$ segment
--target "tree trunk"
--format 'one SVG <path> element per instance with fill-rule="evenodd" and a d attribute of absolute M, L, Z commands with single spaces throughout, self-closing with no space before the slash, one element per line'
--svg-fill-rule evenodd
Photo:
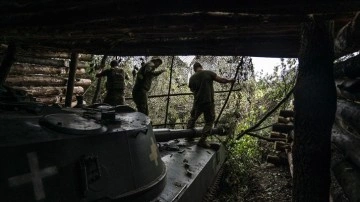
<path fill-rule="evenodd" d="M 66 62 L 64 60 L 46 59 L 35 58 L 27 57 L 23 57 L 20 56 L 16 57 L 16 62 L 23 63 L 35 64 L 42 65 L 46 65 L 58 67 L 62 67 L 66 66 Z"/>
<path fill-rule="evenodd" d="M 360 12 L 358 12 L 355 16 L 352 21 L 351 21 L 341 29 L 338 33 L 334 43 L 335 45 L 334 50 L 335 48 L 335 55 L 338 57 L 357 51 L 360 47 Z"/>
<path fill-rule="evenodd" d="M 332 169 L 337 180 L 342 188 L 342 189 L 348 198 L 350 202 L 356 202 L 360 201 L 360 173 L 359 168 L 352 164 L 344 160 L 332 166 Z"/>
<path fill-rule="evenodd" d="M 295 119 L 295 134 L 293 146 L 293 158 L 294 172 L 293 201 L 298 202 L 307 202 L 311 201 L 324 202 L 329 202 L 330 174 L 330 163 L 331 129 L 334 121 L 336 108 L 336 92 L 333 74 L 333 41 L 331 32 L 332 24 L 321 19 L 316 15 L 310 21 L 303 24 L 302 29 L 302 41 L 299 59 L 299 73 L 294 93 Z"/>
<path fill-rule="evenodd" d="M 66 82 L 66 79 L 57 77 L 53 77 L 37 76 L 27 76 L 19 77 L 11 76 L 6 79 L 6 84 L 10 86 L 65 86 Z"/>
<path fill-rule="evenodd" d="M 337 78 L 341 78 L 345 77 L 354 78 L 360 77 L 360 55 L 357 55 L 357 56 L 350 58 L 344 61 L 340 62 L 334 64 L 334 77 Z"/>
<path fill-rule="evenodd" d="M 336 119 L 336 123 L 342 128 L 351 133 L 358 135 L 360 135 L 360 105 L 355 103 L 351 103 L 343 100 L 338 100 L 337 104 Z"/>
<path fill-rule="evenodd" d="M 65 107 L 71 107 L 72 98 L 73 94 L 73 92 L 75 81 L 75 75 L 77 67 L 78 59 L 78 53 L 72 53 L 71 56 L 70 68 L 69 73 L 67 85 L 66 96 L 65 103 Z"/>

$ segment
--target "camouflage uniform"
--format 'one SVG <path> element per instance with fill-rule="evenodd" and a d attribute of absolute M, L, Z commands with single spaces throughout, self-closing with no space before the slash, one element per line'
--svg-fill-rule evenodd
<path fill-rule="evenodd" d="M 133 88 L 132 95 L 138 111 L 148 115 L 148 91 L 150 90 L 153 78 L 159 75 L 165 71 L 163 70 L 159 71 L 155 71 L 156 66 L 155 65 L 152 61 L 146 63 L 141 67 L 137 73 L 135 84 Z"/>
<path fill-rule="evenodd" d="M 190 77 L 189 84 L 190 89 L 193 93 L 194 97 L 194 101 L 193 106 L 191 112 L 191 116 L 187 124 L 187 129 L 191 129 L 195 127 L 195 123 L 201 114 L 204 114 L 205 124 L 202 133 L 201 141 L 205 141 L 206 137 L 211 133 L 212 128 L 215 118 L 214 95 L 213 82 L 217 75 L 213 71 L 203 70 L 196 73 Z"/>
<path fill-rule="evenodd" d="M 106 76 L 107 78 L 106 87 L 107 93 L 103 102 L 111 105 L 124 105 L 125 103 L 124 93 L 125 85 L 125 74 L 126 74 L 123 69 L 116 67 L 112 67 L 112 68 L 105 70 L 99 74 L 97 75 L 100 76 Z"/>

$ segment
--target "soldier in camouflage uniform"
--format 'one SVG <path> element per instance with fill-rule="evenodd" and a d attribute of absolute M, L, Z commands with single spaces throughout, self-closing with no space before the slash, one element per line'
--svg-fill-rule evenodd
<path fill-rule="evenodd" d="M 107 91 L 106 96 L 103 102 L 114 106 L 119 105 L 124 105 L 125 103 L 124 93 L 125 85 L 125 79 L 129 79 L 127 75 L 124 71 L 123 69 L 118 66 L 118 62 L 116 60 L 112 60 L 110 64 L 111 68 L 103 71 L 97 74 L 96 77 L 101 77 L 105 76 L 107 77 L 106 88 Z"/>
<path fill-rule="evenodd" d="M 204 114 L 205 125 L 202 131 L 202 135 L 197 145 L 206 148 L 210 148 L 210 145 L 206 141 L 207 136 L 211 133 L 211 131 L 215 118 L 214 94 L 213 81 L 221 83 L 227 83 L 234 82 L 236 79 L 229 79 L 223 78 L 219 76 L 215 73 L 211 71 L 207 70 L 203 70 L 201 63 L 196 62 L 193 66 L 195 73 L 190 77 L 189 84 L 190 89 L 193 93 L 194 99 L 193 106 L 191 111 L 191 115 L 186 128 L 191 129 L 195 127 L 195 123 L 201 114 Z"/>
<path fill-rule="evenodd" d="M 148 91 L 150 90 L 153 78 L 157 76 L 166 71 L 166 70 L 155 71 L 156 67 L 157 68 L 162 64 L 162 60 L 158 58 L 153 58 L 142 66 L 137 73 L 135 84 L 133 88 L 132 95 L 138 111 L 148 115 L 148 102 L 147 104 L 148 96 Z"/>

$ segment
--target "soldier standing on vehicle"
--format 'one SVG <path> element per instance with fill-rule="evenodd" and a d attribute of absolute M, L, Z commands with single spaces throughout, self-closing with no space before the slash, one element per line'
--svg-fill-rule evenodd
<path fill-rule="evenodd" d="M 96 77 L 100 77 L 107 76 L 106 87 L 107 92 L 104 101 L 104 103 L 106 103 L 114 106 L 119 105 L 124 105 L 125 103 L 124 91 L 125 87 L 125 79 L 129 79 L 127 75 L 122 68 L 120 68 L 117 61 L 113 60 L 110 64 L 111 68 L 103 71 L 97 74 L 96 73 Z"/>
<path fill-rule="evenodd" d="M 137 73 L 135 84 L 133 88 L 132 95 L 138 111 L 148 115 L 148 91 L 150 90 L 153 78 L 160 75 L 161 74 L 167 70 L 154 71 L 162 64 L 162 60 L 159 58 L 152 58 L 151 60 L 143 65 L 142 66 Z"/>
<path fill-rule="evenodd" d="M 190 77 L 189 84 L 190 89 L 193 93 L 194 99 L 193 106 L 191 112 L 191 116 L 187 124 L 187 128 L 191 129 L 195 127 L 195 123 L 201 114 L 204 114 L 205 124 L 202 131 L 202 135 L 197 145 L 206 148 L 210 148 L 210 145 L 206 141 L 207 136 L 210 135 L 211 131 L 215 118 L 214 94 L 213 81 L 221 83 L 228 83 L 235 82 L 235 79 L 228 79 L 220 77 L 216 73 L 209 70 L 203 70 L 202 66 L 199 62 L 195 62 L 193 66 L 195 73 Z"/>

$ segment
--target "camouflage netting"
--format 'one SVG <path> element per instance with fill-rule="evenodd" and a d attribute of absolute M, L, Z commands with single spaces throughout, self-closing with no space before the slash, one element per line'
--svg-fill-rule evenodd
<path fill-rule="evenodd" d="M 203 65 L 204 69 L 215 71 L 220 76 L 228 78 L 234 78 L 238 65 L 239 71 L 230 98 L 222 114 L 237 113 L 240 104 L 241 96 L 240 91 L 244 84 L 250 77 L 254 77 L 254 73 L 251 58 L 244 57 L 243 65 L 239 66 L 242 56 L 160 56 L 163 63 L 158 69 L 165 69 L 167 71 L 154 79 L 149 94 L 148 106 L 149 108 L 149 116 L 152 120 L 154 127 L 181 128 L 185 128 L 192 107 L 193 97 L 188 87 L 188 81 L 190 77 L 194 72 L 192 66 L 195 62 L 199 62 Z M 125 91 L 126 99 L 126 104 L 135 108 L 135 105 L 132 99 L 131 91 L 135 81 L 136 73 L 143 63 L 149 61 L 152 57 L 107 57 L 106 68 L 108 68 L 110 61 L 114 59 L 120 61 L 120 65 L 123 66 L 129 76 L 129 80 L 125 83 L 127 87 Z M 218 115 L 225 102 L 227 96 L 231 86 L 229 83 L 224 85 L 214 82 L 216 115 Z M 85 99 L 88 104 L 92 101 L 96 85 L 92 85 L 86 92 Z M 102 56 L 98 56 L 92 68 L 89 69 L 89 75 L 95 74 L 96 70 L 100 63 Z M 102 102 L 106 94 L 103 81 L 101 93 L 97 102 Z M 197 126 L 201 126 L 203 119 L 201 116 Z M 220 121 L 226 121 L 223 117 Z M 169 84 L 172 87 L 169 89 Z"/>

